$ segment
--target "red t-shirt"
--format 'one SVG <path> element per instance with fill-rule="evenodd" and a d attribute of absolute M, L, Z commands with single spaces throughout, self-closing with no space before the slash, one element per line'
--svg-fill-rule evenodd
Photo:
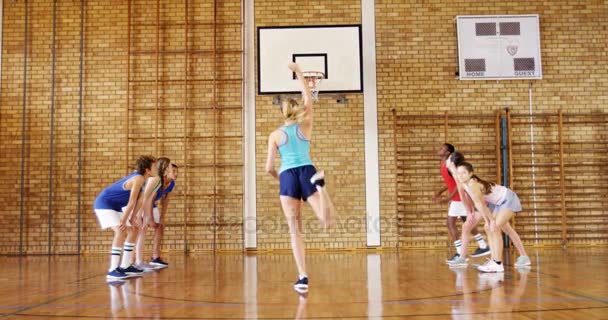
<path fill-rule="evenodd" d="M 446 165 L 444 161 L 441 164 L 440 170 L 445 183 L 448 188 L 448 192 L 451 193 L 456 189 L 457 185 L 455 179 L 451 176 L 450 175 Z M 452 199 L 452 201 L 462 201 L 458 192 L 456 192 Z"/>

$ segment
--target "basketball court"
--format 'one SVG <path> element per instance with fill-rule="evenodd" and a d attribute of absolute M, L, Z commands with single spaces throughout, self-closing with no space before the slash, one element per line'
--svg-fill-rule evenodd
<path fill-rule="evenodd" d="M 292 281 L 293 258 L 289 254 L 229 255 L 171 255 L 172 267 L 118 283 L 106 284 L 101 266 L 106 264 L 106 257 L 98 256 L 6 257 L 0 258 L 5 274 L 2 280 L 2 317 L 19 319 L 61 319 L 65 318 L 94 319 L 106 318 L 189 319 L 345 319 L 377 318 L 470 319 L 604 319 L 608 311 L 605 283 L 608 279 L 604 272 L 599 272 L 607 262 L 605 248 L 583 248 L 566 252 L 559 249 L 534 250 L 532 268 L 507 268 L 504 274 L 481 274 L 472 268 L 450 269 L 445 266 L 443 253 L 438 251 L 409 251 L 374 253 L 355 252 L 347 253 L 313 253 L 308 256 L 311 276 L 311 288 L 306 296 L 297 295 L 288 284 Z"/>

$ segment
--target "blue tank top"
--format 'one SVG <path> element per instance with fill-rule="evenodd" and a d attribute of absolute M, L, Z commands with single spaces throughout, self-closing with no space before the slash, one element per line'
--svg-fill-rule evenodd
<path fill-rule="evenodd" d="M 129 201 L 131 190 L 124 188 L 124 184 L 133 177 L 143 175 L 138 172 L 134 172 L 116 182 L 103 190 L 96 198 L 94 204 L 94 209 L 110 209 L 116 211 L 121 212 L 123 207 L 127 206 Z"/>
<path fill-rule="evenodd" d="M 173 189 L 175 185 L 175 181 L 173 180 L 166 189 L 162 190 L 162 193 L 160 189 L 160 187 L 157 191 L 153 204 L 153 207 L 156 208 L 157 206 L 156 201 L 161 199 L 164 196 L 170 193 Z"/>
<path fill-rule="evenodd" d="M 281 159 L 281 164 L 279 173 L 289 169 L 313 164 L 309 154 L 310 148 L 310 142 L 304 135 L 297 124 L 291 124 L 293 125 L 284 126 L 279 129 L 283 132 L 285 136 L 278 147 Z"/>

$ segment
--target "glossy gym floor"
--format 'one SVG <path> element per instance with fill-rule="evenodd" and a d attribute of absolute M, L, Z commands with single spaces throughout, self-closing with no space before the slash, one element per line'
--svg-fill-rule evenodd
<path fill-rule="evenodd" d="M 471 259 L 468 268 L 450 269 L 444 261 L 449 254 L 444 251 L 334 252 L 311 253 L 306 256 L 310 281 L 309 293 L 303 295 L 293 291 L 292 284 L 297 278 L 291 254 L 175 254 L 166 256 L 170 267 L 121 282 L 106 282 L 107 259 L 106 255 L 0 257 L 3 273 L 1 277 L 0 318 L 21 319 L 125 319 L 129 318 L 148 319 L 397 319 L 405 318 L 424 319 L 608 319 L 608 248 L 530 249 L 532 267 L 516 268 L 511 265 L 515 258 L 511 256 L 504 274 L 480 274 L 472 265 L 483 262 L 484 258 Z"/>

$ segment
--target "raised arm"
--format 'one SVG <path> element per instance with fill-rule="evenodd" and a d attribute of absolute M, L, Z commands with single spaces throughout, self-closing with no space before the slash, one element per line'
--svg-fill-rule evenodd
<path fill-rule="evenodd" d="M 312 107 L 313 103 L 312 96 L 310 89 L 306 81 L 298 64 L 296 63 L 289 63 L 288 68 L 294 72 L 302 88 L 302 91 L 304 103 L 304 112 L 312 112 Z"/>

